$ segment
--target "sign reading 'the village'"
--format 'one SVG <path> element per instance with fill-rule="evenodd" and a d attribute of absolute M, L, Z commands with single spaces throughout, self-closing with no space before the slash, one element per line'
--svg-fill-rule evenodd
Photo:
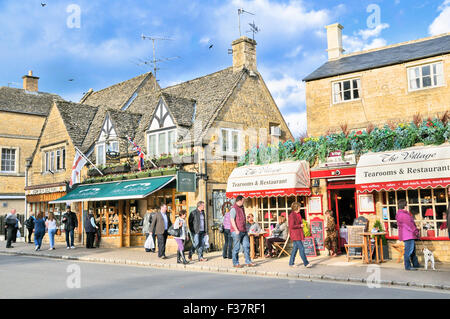
<path fill-rule="evenodd" d="M 360 191 L 368 191 L 392 188 L 413 188 L 431 186 L 448 185 L 450 182 L 450 145 L 435 147 L 430 147 L 412 148 L 400 151 L 377 153 L 371 153 L 365 154 L 361 157 L 356 169 L 356 182 L 357 186 Z"/>

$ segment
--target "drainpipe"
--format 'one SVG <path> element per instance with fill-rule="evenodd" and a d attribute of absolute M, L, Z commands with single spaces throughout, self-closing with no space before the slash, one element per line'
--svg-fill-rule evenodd
<path fill-rule="evenodd" d="M 26 159 L 25 178 L 25 188 L 29 187 L 28 186 L 28 172 L 31 167 L 32 163 L 32 158 L 28 158 Z M 27 198 L 25 194 L 25 204 L 24 219 L 24 223 L 28 218 L 28 209 Z M 24 236 L 25 243 L 28 235 L 28 231 L 27 227 L 24 226 L 24 232 L 23 230 Z"/>

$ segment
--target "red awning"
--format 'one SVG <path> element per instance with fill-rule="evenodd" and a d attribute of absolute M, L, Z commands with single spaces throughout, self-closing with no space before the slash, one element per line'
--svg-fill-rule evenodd
<path fill-rule="evenodd" d="M 424 147 L 417 147 L 396 151 L 365 154 L 361 156 L 356 169 L 356 187 L 359 192 L 363 192 L 416 189 L 421 188 L 427 188 L 446 187 L 450 185 L 450 145 L 442 145 L 444 146 Z"/>
<path fill-rule="evenodd" d="M 304 161 L 289 162 L 282 162 L 265 165 L 251 165 L 235 168 L 231 174 L 228 180 L 226 196 L 233 199 L 239 195 L 246 197 L 266 197 L 289 196 L 307 196 L 311 195 L 309 169 L 309 164 Z"/>

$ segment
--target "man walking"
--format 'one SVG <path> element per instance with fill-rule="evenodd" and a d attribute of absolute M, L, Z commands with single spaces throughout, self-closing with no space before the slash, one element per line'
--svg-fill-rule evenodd
<path fill-rule="evenodd" d="M 16 214 L 16 210 L 12 209 L 10 213 L 7 215 L 5 220 L 7 235 L 7 239 L 6 248 L 14 248 L 11 244 L 14 238 L 14 232 L 17 232 L 16 226 L 18 221 Z"/>
<path fill-rule="evenodd" d="M 203 258 L 204 242 L 204 238 L 206 234 L 207 227 L 206 226 L 206 218 L 204 210 L 206 204 L 202 201 L 199 201 L 195 210 L 190 213 L 189 220 L 189 227 L 193 237 L 193 243 L 191 248 L 189 252 L 189 260 L 192 260 L 193 253 L 197 250 L 198 258 L 199 261 L 207 261 L 207 259 Z"/>
<path fill-rule="evenodd" d="M 406 200 L 402 199 L 398 201 L 398 211 L 396 217 L 398 228 L 399 240 L 404 242 L 404 264 L 405 270 L 416 270 L 419 268 L 419 264 L 418 259 L 415 253 L 415 239 L 418 239 L 419 235 L 419 231 L 417 227 L 414 222 L 414 218 L 408 210 Z M 412 267 L 410 266 L 412 261 Z"/>
<path fill-rule="evenodd" d="M 246 227 L 246 217 L 244 207 L 244 199 L 242 195 L 238 195 L 235 203 L 232 207 L 230 211 L 231 230 L 232 234 L 233 242 L 233 254 L 232 252 L 233 267 L 238 268 L 242 267 L 239 263 L 239 252 L 242 244 L 244 250 L 245 262 L 247 266 L 252 267 L 257 266 L 250 260 L 250 244 L 248 235 Z"/>
<path fill-rule="evenodd" d="M 28 243 L 32 243 L 31 238 L 35 225 L 35 219 L 34 214 L 35 213 L 31 212 L 29 218 L 25 221 L 25 225 L 27 229 L 28 235 Z"/>
<path fill-rule="evenodd" d="M 75 213 L 71 211 L 71 208 L 68 204 L 66 208 L 66 212 L 63 216 L 62 222 L 64 223 L 64 226 L 66 238 L 67 249 L 73 249 L 75 248 L 74 243 L 74 231 L 78 226 L 78 221 L 77 217 Z"/>
<path fill-rule="evenodd" d="M 153 219 L 152 223 L 150 227 L 150 231 L 149 235 L 152 236 L 156 233 L 158 245 L 158 257 L 162 259 L 167 259 L 165 253 L 166 243 L 168 235 L 167 230 L 172 224 L 168 215 L 167 214 L 167 205 L 161 203 L 160 212 L 156 213 Z"/>

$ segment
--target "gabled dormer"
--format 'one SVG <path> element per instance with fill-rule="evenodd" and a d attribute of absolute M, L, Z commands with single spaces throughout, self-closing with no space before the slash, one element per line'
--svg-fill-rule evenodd
<path fill-rule="evenodd" d="M 163 154 L 174 154 L 174 143 L 176 142 L 177 134 L 177 126 L 173 116 L 163 98 L 161 97 L 151 119 L 151 120 L 146 132 L 146 138 L 148 154 L 147 155 L 151 157 L 159 156 Z"/>
<path fill-rule="evenodd" d="M 119 152 L 119 142 L 117 134 L 113 124 L 109 113 L 107 113 L 103 122 L 102 128 L 101 130 L 95 146 L 96 152 L 96 165 L 102 165 L 106 164 L 106 152 Z"/>

